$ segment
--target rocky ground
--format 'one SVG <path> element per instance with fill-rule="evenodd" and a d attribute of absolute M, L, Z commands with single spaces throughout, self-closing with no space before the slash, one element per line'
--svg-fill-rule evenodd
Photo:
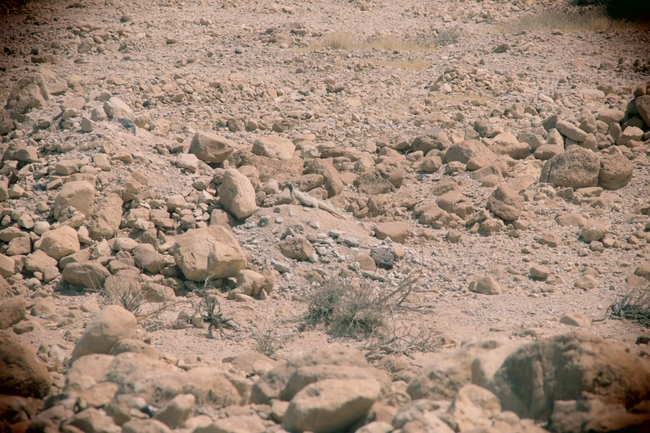
<path fill-rule="evenodd" d="M 559 1 L 410 1 L 298 2 L 59 0 L 5 5 L 7 14 L 0 16 L 0 101 L 1 166 L 0 175 L 0 341 L 0 394 L 26 396 L 0 399 L 9 431 L 89 431 L 360 431 L 364 432 L 415 431 L 610 431 L 647 422 L 649 306 L 647 301 L 650 173 L 650 33 L 642 25 L 612 22 L 593 11 L 568 7 Z M 345 328 L 319 319 L 337 312 L 313 309 L 322 294 L 340 293 L 353 318 Z"/>

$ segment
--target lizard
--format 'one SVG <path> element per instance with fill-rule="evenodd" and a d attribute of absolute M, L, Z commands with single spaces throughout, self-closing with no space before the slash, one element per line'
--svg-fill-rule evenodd
<path fill-rule="evenodd" d="M 291 182 L 287 182 L 287 186 L 290 192 L 291 197 L 294 202 L 296 201 L 302 205 L 324 210 L 335 216 L 339 218 L 346 219 L 346 216 L 337 211 L 334 207 L 327 203 L 310 196 L 307 194 L 297 190 Z"/>

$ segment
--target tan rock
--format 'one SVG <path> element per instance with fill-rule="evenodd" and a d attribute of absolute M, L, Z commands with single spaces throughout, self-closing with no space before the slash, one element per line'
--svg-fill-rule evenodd
<path fill-rule="evenodd" d="M 514 221 L 520 216 L 523 205 L 523 200 L 514 190 L 509 187 L 504 185 L 501 185 L 495 189 L 488 199 L 486 207 L 489 210 L 498 217 L 506 221 Z"/>
<path fill-rule="evenodd" d="M 314 250 L 311 244 L 307 239 L 303 237 L 297 236 L 283 241 L 278 244 L 279 249 L 284 256 L 291 259 L 307 261 Z"/>
<path fill-rule="evenodd" d="M 578 146 L 571 146 L 562 154 L 556 156 L 547 161 L 544 165 L 540 177 L 540 182 L 546 182 L 558 186 L 571 187 L 575 188 L 596 186 L 598 182 L 598 178 L 600 170 L 600 158 L 591 151 Z"/>
<path fill-rule="evenodd" d="M 584 328 L 590 327 L 590 322 L 588 318 L 581 312 L 572 312 L 566 314 L 560 318 L 560 323 L 565 324 L 570 326 L 574 326 Z"/>
<path fill-rule="evenodd" d="M 123 203 L 121 198 L 116 194 L 110 194 L 98 203 L 98 208 L 94 210 L 89 220 L 87 221 L 87 225 L 90 237 L 94 240 L 110 239 L 116 234 L 120 226 L 122 218 L 122 207 Z"/>
<path fill-rule="evenodd" d="M 501 293 L 501 288 L 497 281 L 493 277 L 489 276 L 483 276 L 478 279 L 473 281 L 469 284 L 469 290 L 480 294 L 493 295 L 497 295 Z"/>
<path fill-rule="evenodd" d="M 80 245 L 76 230 L 68 226 L 63 226 L 54 230 L 49 230 L 42 235 L 39 248 L 49 256 L 57 260 L 74 253 L 80 250 Z"/>
<path fill-rule="evenodd" d="M 201 160 L 210 163 L 221 163 L 227 159 L 234 149 L 235 145 L 232 141 L 225 138 L 209 132 L 200 131 L 195 134 L 190 145 L 189 152 L 196 155 Z"/>
<path fill-rule="evenodd" d="M 34 73 L 22 77 L 13 87 L 5 105 L 5 109 L 20 114 L 24 114 L 33 109 L 46 107 L 50 99 L 48 90 L 43 76 L 38 73 Z"/>
<path fill-rule="evenodd" d="M 635 98 L 635 107 L 638 113 L 642 118 L 647 126 L 650 126 L 650 95 L 645 95 Z"/>
<path fill-rule="evenodd" d="M 289 160 L 293 158 L 295 146 L 291 141 L 285 138 L 277 136 L 260 136 L 254 142 L 252 152 L 257 155 L 284 160 Z"/>
<path fill-rule="evenodd" d="M 164 256 L 156 251 L 155 247 L 152 245 L 147 243 L 145 244 L 141 244 L 134 248 L 131 252 L 136 265 L 140 268 L 144 269 L 153 274 L 159 273 L 166 266 L 166 262 Z"/>
<path fill-rule="evenodd" d="M 608 220 L 589 220 L 581 230 L 581 235 L 584 241 L 588 243 L 595 241 L 599 241 L 608 234 L 611 227 L 611 222 Z"/>
<path fill-rule="evenodd" d="M 0 304 L 0 329 L 2 330 L 7 329 L 16 324 L 25 318 L 26 302 L 23 297 L 18 297 L 9 299 Z"/>
<path fill-rule="evenodd" d="M 282 427 L 290 431 L 310 431 L 316 433 L 331 433 L 344 430 L 367 414 L 370 408 L 380 395 L 380 385 L 376 380 L 370 379 L 327 379 L 309 385 L 302 390 L 292 399 L 284 417 Z"/>
<path fill-rule="evenodd" d="M 64 208 L 70 206 L 74 207 L 78 211 L 84 214 L 87 218 L 91 216 L 93 208 L 95 189 L 90 183 L 84 180 L 74 181 L 65 183 L 58 194 L 54 204 L 53 211 L 54 216 L 57 220 L 61 212 Z"/>
<path fill-rule="evenodd" d="M 604 189 L 615 190 L 626 186 L 631 180 L 633 172 L 633 165 L 626 156 L 619 151 L 615 151 L 607 155 L 603 155 L 600 160 L 601 164 L 598 179 L 598 185 Z"/>
<path fill-rule="evenodd" d="M 90 354 L 108 354 L 116 343 L 123 338 L 129 338 L 135 335 L 136 331 L 137 321 L 134 315 L 123 308 L 116 305 L 110 305 L 100 312 L 89 324 L 75 346 L 72 355 L 72 361 L 82 356 Z"/>
<path fill-rule="evenodd" d="M 5 277 L 10 277 L 15 274 L 16 270 L 16 265 L 15 261 L 11 258 L 3 254 L 0 254 L 0 276 Z"/>
<path fill-rule="evenodd" d="M 52 380 L 44 363 L 36 356 L 35 352 L 31 347 L 17 339 L 12 332 L 6 331 L 0 331 L 0 394 L 9 395 L 13 395 L 41 399 L 45 397 L 49 394 Z"/>
<path fill-rule="evenodd" d="M 66 265 L 62 273 L 63 280 L 70 284 L 77 286 L 81 286 L 89 289 L 100 290 L 103 286 L 104 282 L 110 273 L 107 269 L 98 262 L 90 260 L 91 261 L 86 261 L 70 263 Z"/>
<path fill-rule="evenodd" d="M 198 282 L 202 282 L 208 279 L 215 279 L 232 277 L 236 276 L 238 272 L 246 267 L 246 256 L 230 230 L 219 225 L 209 226 L 210 227 L 189 230 L 184 234 L 177 237 L 171 251 L 177 264 L 181 269 L 186 279 Z"/>
<path fill-rule="evenodd" d="M 491 392 L 484 388 L 474 384 L 469 384 L 461 388 L 449 407 L 447 414 L 450 415 L 460 431 L 467 431 L 476 428 L 492 426 L 492 418 L 501 412 L 501 405 L 499 399 Z"/>
<path fill-rule="evenodd" d="M 231 169 L 225 172 L 222 183 L 219 187 L 219 201 L 223 208 L 238 219 L 246 218 L 252 215 L 257 207 L 255 196 L 255 191 L 249 179 L 237 170 Z"/>
<path fill-rule="evenodd" d="M 169 427 L 173 429 L 177 428 L 193 414 L 194 405 L 196 400 L 195 396 L 191 394 L 182 394 L 176 396 L 162 408 L 157 412 L 154 418 L 155 419 L 165 424 Z"/>
<path fill-rule="evenodd" d="M 395 242 L 404 243 L 410 234 L 410 228 L 408 223 L 399 221 L 395 221 L 391 222 L 383 222 L 378 224 L 375 228 L 375 236 L 381 240 L 385 239 L 389 237 Z"/>

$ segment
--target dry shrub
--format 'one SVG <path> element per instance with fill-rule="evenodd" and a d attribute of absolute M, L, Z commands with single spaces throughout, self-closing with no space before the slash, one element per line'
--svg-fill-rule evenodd
<path fill-rule="evenodd" d="M 260 334 L 252 337 L 255 342 L 255 350 L 260 353 L 264 354 L 270 358 L 274 358 L 275 353 L 284 346 L 290 338 L 289 336 L 282 336 L 272 329 L 267 329 Z"/>
<path fill-rule="evenodd" d="M 362 50 L 379 49 L 395 51 L 428 51 L 435 47 L 435 43 L 427 42 L 421 39 L 417 39 L 401 38 L 393 36 L 386 36 L 370 38 L 364 41 L 357 35 L 348 32 L 340 31 L 335 31 L 325 36 L 320 43 L 315 44 L 311 46 L 312 49 L 325 48 L 330 48 L 338 50 Z"/>
<path fill-rule="evenodd" d="M 644 288 L 645 289 L 634 290 L 622 297 L 619 301 L 612 304 L 608 310 L 610 317 L 635 321 L 647 327 L 650 327 L 650 289 Z"/>
<path fill-rule="evenodd" d="M 387 355 L 394 354 L 401 354 L 409 356 L 414 352 L 434 352 L 444 345 L 445 341 L 441 333 L 434 327 L 429 324 L 418 324 L 407 325 L 394 325 L 389 331 L 370 340 L 369 344 L 364 348 L 369 351 L 366 357 L 370 359 L 379 359 Z"/>
<path fill-rule="evenodd" d="M 501 34 L 528 32 L 536 32 L 549 33 L 554 30 L 558 30 L 566 32 L 607 30 L 646 30 L 647 26 L 639 23 L 623 20 L 614 19 L 607 15 L 600 9 L 585 11 L 568 11 L 568 12 L 548 10 L 532 15 L 525 16 L 509 22 L 497 25 L 496 31 Z"/>
<path fill-rule="evenodd" d="M 139 318 L 142 312 L 142 308 L 146 301 L 146 296 L 137 280 L 127 278 L 122 279 L 108 280 L 104 287 L 100 292 L 104 305 L 117 305 L 122 307 Z"/>
<path fill-rule="evenodd" d="M 204 323 L 209 323 L 207 338 L 214 338 L 213 331 L 215 327 L 219 332 L 222 339 L 227 339 L 231 337 L 225 333 L 225 330 L 239 331 L 239 330 L 232 318 L 225 317 L 221 310 L 221 305 L 218 296 L 215 292 L 215 289 L 211 289 L 207 290 L 201 290 L 200 294 L 201 298 L 198 308 L 201 312 Z"/>

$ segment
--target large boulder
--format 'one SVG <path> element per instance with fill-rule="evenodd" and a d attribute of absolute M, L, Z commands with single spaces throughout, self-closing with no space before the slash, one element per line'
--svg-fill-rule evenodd
<path fill-rule="evenodd" d="M 111 273 L 103 266 L 99 262 L 91 260 L 87 260 L 85 261 L 68 263 L 65 267 L 62 273 L 62 277 L 64 281 L 70 284 L 96 290 L 100 290 L 103 286 L 106 279 Z"/>
<path fill-rule="evenodd" d="M 24 76 L 14 86 L 9 96 L 5 107 L 7 111 L 12 111 L 18 114 L 24 114 L 32 109 L 46 107 L 49 101 L 49 93 L 44 78 L 41 74 L 35 73 Z"/>
<path fill-rule="evenodd" d="M 110 194 L 98 203 L 98 208 L 94 210 L 87 224 L 88 229 L 90 236 L 93 240 L 111 239 L 118 231 L 122 220 L 122 207 L 123 203 L 121 197 L 116 194 Z"/>
<path fill-rule="evenodd" d="M 380 396 L 380 383 L 373 379 L 351 379 L 347 380 L 335 379 L 327 379 L 309 385 L 299 392 L 292 400 L 285 414 L 283 422 L 283 428 L 292 432 L 298 432 L 331 433 L 345 431 L 355 423 L 366 415 L 374 403 Z"/>
<path fill-rule="evenodd" d="M 635 107 L 638 113 L 644 121 L 647 126 L 650 126 L 650 95 L 643 95 L 636 98 L 635 103 Z"/>
<path fill-rule="evenodd" d="M 252 152 L 257 155 L 278 159 L 285 161 L 293 158 L 295 149 L 295 145 L 289 140 L 285 138 L 277 136 L 264 136 L 257 138 L 254 142 Z"/>
<path fill-rule="evenodd" d="M 493 152 L 477 140 L 466 140 L 459 143 L 451 145 L 444 155 L 443 161 L 446 163 L 457 161 L 465 164 L 470 160 L 474 158 L 480 157 L 484 159 L 486 163 L 494 161 L 497 157 Z"/>
<path fill-rule="evenodd" d="M 607 404 L 621 404 L 628 408 L 647 398 L 650 387 L 650 373 L 640 361 L 623 348 L 583 331 L 577 331 L 555 336 L 523 346 L 507 357 L 492 379 L 484 385 L 499 398 L 504 410 L 511 410 L 521 417 L 548 421 L 556 400 L 598 399 Z"/>
<path fill-rule="evenodd" d="M 234 169 L 230 169 L 225 172 L 222 183 L 219 187 L 219 201 L 222 207 L 238 219 L 246 218 L 252 215 L 257 207 L 256 202 L 255 191 L 249 179 L 245 175 Z"/>
<path fill-rule="evenodd" d="M 488 199 L 486 208 L 498 217 L 506 221 L 515 221 L 521 214 L 523 203 L 523 199 L 518 195 L 516 191 L 505 185 L 499 185 L 492 193 Z"/>
<path fill-rule="evenodd" d="M 46 367 L 30 347 L 16 338 L 13 334 L 8 331 L 0 331 L 0 395 L 15 395 L 25 397 L 32 397 L 41 399 L 49 394 L 52 380 Z"/>
<path fill-rule="evenodd" d="M 472 364 L 477 357 L 483 354 L 489 355 L 496 350 L 506 345 L 502 340 L 490 339 L 474 343 L 468 344 L 444 358 L 426 366 L 412 379 L 407 388 L 408 393 L 412 399 L 451 400 L 463 386 L 473 382 Z"/>
<path fill-rule="evenodd" d="M 268 404 L 273 399 L 279 399 L 282 395 L 287 396 L 292 394 L 289 391 L 289 385 L 291 377 L 297 372 L 300 367 L 324 365 L 337 366 L 368 367 L 368 362 L 360 351 L 356 349 L 335 346 L 307 354 L 291 358 L 285 363 L 274 368 L 263 375 L 253 386 L 251 399 L 253 403 L 260 404 Z"/>
<path fill-rule="evenodd" d="M 540 182 L 550 183 L 555 186 L 579 188 L 596 186 L 598 183 L 598 178 L 600 170 L 600 158 L 596 154 L 589 150 L 578 146 L 571 146 L 562 154 L 556 155 L 545 163 L 542 169 L 540 177 Z"/>
<path fill-rule="evenodd" d="M 631 180 L 634 168 L 633 165 L 625 155 L 617 149 L 608 155 L 601 156 L 600 160 L 601 164 L 598 180 L 598 185 L 604 189 L 613 190 L 621 188 L 627 185 Z"/>
<path fill-rule="evenodd" d="M 59 219 L 62 210 L 70 206 L 74 207 L 78 211 L 84 214 L 87 218 L 91 216 L 93 209 L 95 190 L 94 186 L 85 180 L 78 181 L 72 181 L 64 184 L 56 198 L 53 209 L 54 218 Z"/>
<path fill-rule="evenodd" d="M 225 138 L 209 132 L 200 131 L 196 133 L 192 140 L 189 150 L 189 152 L 196 155 L 198 159 L 210 163 L 221 163 L 227 159 L 229 155 L 233 152 L 235 145 L 232 141 Z"/>
<path fill-rule="evenodd" d="M 41 238 L 40 249 L 49 256 L 57 260 L 79 251 L 80 245 L 76 230 L 68 226 L 63 226 L 54 230 L 50 230 L 44 233 Z"/>
<path fill-rule="evenodd" d="M 242 269 L 246 268 L 246 257 L 238 242 L 230 230 L 218 225 L 214 225 L 205 228 L 193 229 L 177 237 L 172 248 L 172 253 L 177 264 L 186 278 L 193 281 L 202 282 L 208 279 L 215 279 L 233 277 Z"/>
<path fill-rule="evenodd" d="M 110 305 L 100 312 L 89 324 L 75 346 L 72 355 L 72 361 L 82 356 L 92 354 L 108 354 L 116 343 L 121 339 L 134 337 L 137 329 L 137 321 L 135 317 L 132 313 L 117 305 Z"/>

